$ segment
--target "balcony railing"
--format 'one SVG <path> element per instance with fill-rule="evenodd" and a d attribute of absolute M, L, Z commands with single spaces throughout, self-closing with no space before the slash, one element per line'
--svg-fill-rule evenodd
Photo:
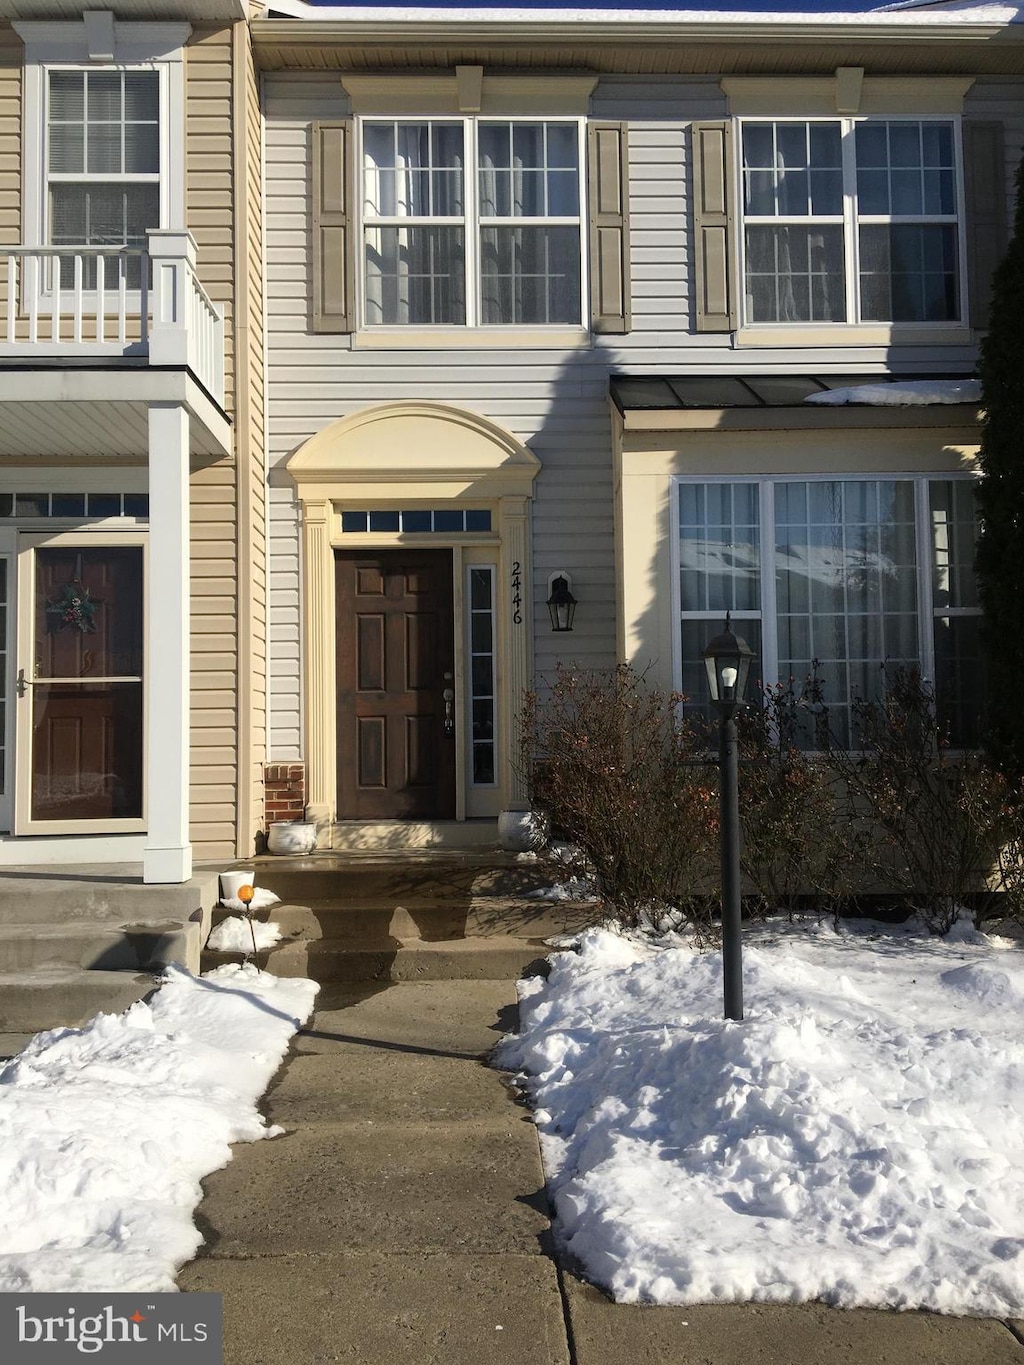
<path fill-rule="evenodd" d="M 0 247 L 0 357 L 78 359 L 138 357 L 154 365 L 186 365 L 219 405 L 224 403 L 224 325 L 222 308 L 211 301 L 196 274 L 195 242 L 187 232 L 160 230 L 149 234 L 147 248 L 111 247 Z"/>

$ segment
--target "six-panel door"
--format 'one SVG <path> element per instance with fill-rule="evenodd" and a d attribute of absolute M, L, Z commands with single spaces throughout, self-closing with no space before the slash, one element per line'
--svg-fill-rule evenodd
<path fill-rule="evenodd" d="M 452 553 L 448 550 L 376 550 L 336 551 L 338 815 L 340 819 L 444 819 L 455 815 L 454 617 Z"/>

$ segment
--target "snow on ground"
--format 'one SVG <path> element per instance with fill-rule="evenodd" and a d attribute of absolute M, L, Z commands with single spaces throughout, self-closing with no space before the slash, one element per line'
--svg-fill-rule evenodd
<path fill-rule="evenodd" d="M 583 934 L 578 952 L 554 956 L 550 978 L 520 982 L 522 1033 L 500 1044 L 495 1063 L 527 1075 L 556 1213 L 556 1238 L 619 1301 L 670 1303 L 825 1300 L 836 1305 L 931 1309 L 947 1313 L 1020 1316 L 1024 1308 L 1024 951 L 959 927 L 946 939 L 859 922 L 844 928 L 772 926 L 744 934 L 745 1021 L 723 1021 L 721 954 L 700 954 L 678 938 L 657 945 L 598 929 Z"/>
<path fill-rule="evenodd" d="M 205 946 L 215 951 L 252 954 L 254 945 L 258 951 L 273 946 L 283 937 L 279 925 L 273 922 L 250 920 L 244 916 L 234 915 L 222 920 L 212 931 Z"/>
<path fill-rule="evenodd" d="M 174 1290 L 174 1273 L 203 1243 L 191 1216 L 201 1197 L 200 1179 L 231 1160 L 230 1143 L 273 1136 L 255 1105 L 285 1055 L 290 1037 L 311 1014 L 317 985 L 304 979 L 282 980 L 248 966 L 224 966 L 199 979 L 172 965 L 152 1002 L 136 1004 L 121 1016 L 100 1015 L 80 1029 L 63 1028 L 39 1034 L 0 1071 L 0 1292 Z"/>
<path fill-rule="evenodd" d="M 864 384 L 813 393 L 804 399 L 805 403 L 820 405 L 841 405 L 854 404 L 876 406 L 921 406 L 941 404 L 962 404 L 979 402 L 981 394 L 980 383 L 974 379 L 899 381 L 890 383 Z"/>

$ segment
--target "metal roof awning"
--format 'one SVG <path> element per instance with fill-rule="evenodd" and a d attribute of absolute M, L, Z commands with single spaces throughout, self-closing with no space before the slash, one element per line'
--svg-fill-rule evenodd
<path fill-rule="evenodd" d="M 793 428 L 974 426 L 977 419 L 977 402 L 941 401 L 904 406 L 852 401 L 839 405 L 807 403 L 808 397 L 834 390 L 904 383 L 964 381 L 971 376 L 961 374 L 761 374 L 611 375 L 610 396 L 626 430 L 717 429 L 747 430 Z"/>

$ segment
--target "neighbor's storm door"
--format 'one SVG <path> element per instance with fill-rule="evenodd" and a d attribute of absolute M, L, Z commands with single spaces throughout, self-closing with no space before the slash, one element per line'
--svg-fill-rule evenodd
<path fill-rule="evenodd" d="M 20 557 L 20 646 L 15 684 L 18 726 L 15 826 L 16 834 L 125 832 L 144 830 L 144 546 L 140 543 L 70 543 L 65 539 L 29 547 Z"/>

